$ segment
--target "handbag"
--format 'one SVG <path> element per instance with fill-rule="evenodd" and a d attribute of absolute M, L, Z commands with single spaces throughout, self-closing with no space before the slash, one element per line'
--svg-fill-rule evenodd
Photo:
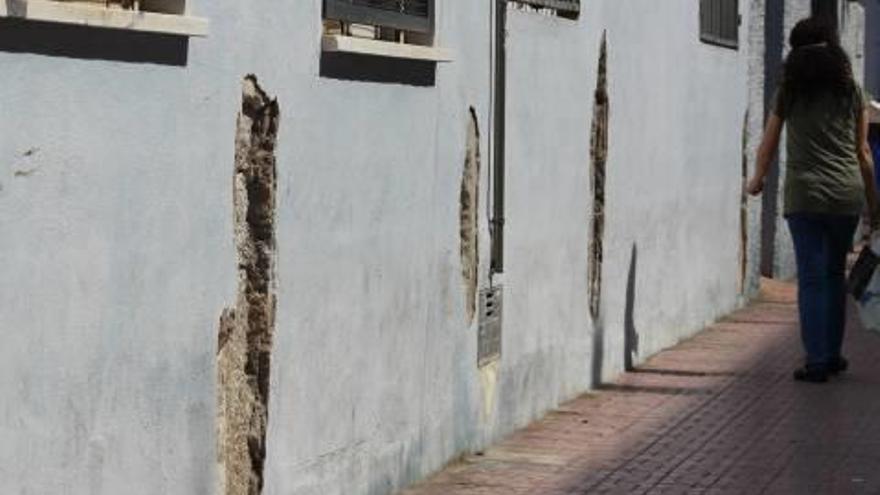
<path fill-rule="evenodd" d="M 854 296 L 856 300 L 860 300 L 863 296 L 869 284 L 880 261 L 880 257 L 871 249 L 871 245 L 869 244 L 863 247 L 851 269 L 847 281 L 847 290 Z"/>
<path fill-rule="evenodd" d="M 863 247 L 847 278 L 847 289 L 855 297 L 859 316 L 863 327 L 870 332 L 880 334 L 880 271 L 878 267 L 880 263 L 880 234 L 876 233 L 872 234 L 871 242 Z"/>

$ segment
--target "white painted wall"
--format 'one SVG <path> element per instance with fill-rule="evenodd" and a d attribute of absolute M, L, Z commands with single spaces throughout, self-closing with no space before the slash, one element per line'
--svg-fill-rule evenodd
<path fill-rule="evenodd" d="M 212 36 L 191 42 L 187 66 L 177 67 L 0 52 L 0 65 L 8 75 L 0 87 L 0 253 L 0 329 L 0 493 L 202 494 L 214 487 L 214 356 L 218 314 L 234 299 L 235 275 L 230 199 L 234 124 L 241 76 L 253 71 L 281 103 L 278 222 L 278 319 L 272 376 L 266 493 L 275 494 L 381 494 L 424 476 L 461 452 L 476 450 L 590 387 L 595 359 L 594 340 L 602 331 L 601 376 L 608 378 L 622 369 L 627 280 L 634 245 L 637 250 L 634 314 L 641 359 L 688 336 L 740 302 L 738 254 L 742 124 L 748 102 L 749 47 L 735 51 L 699 43 L 696 1 L 588 1 L 578 22 L 512 10 L 509 18 L 508 167 L 504 350 L 497 368 L 476 368 L 476 322 L 466 322 L 458 240 L 458 205 L 469 105 L 480 115 L 484 192 L 488 181 L 490 121 L 490 2 L 441 1 L 437 40 L 454 52 L 455 62 L 440 65 L 434 88 L 318 78 L 320 0 L 196 2 L 191 8 L 212 20 Z M 599 327 L 590 322 L 586 281 L 590 217 L 589 132 L 601 32 L 608 35 L 611 120 L 602 318 Z M 481 287 L 488 286 L 488 229 L 485 214 L 481 219 Z"/>
<path fill-rule="evenodd" d="M 641 356 L 649 355 L 687 336 L 736 304 L 739 280 L 739 204 L 741 188 L 742 125 L 747 103 L 747 49 L 736 51 L 699 43 L 696 7 L 692 2 L 676 2 L 672 5 L 645 2 L 637 17 L 628 11 L 609 7 L 609 32 L 617 47 L 612 53 L 612 121 L 610 162 L 609 251 L 605 269 L 607 288 L 605 329 L 608 345 L 606 374 L 620 369 L 622 328 L 626 274 L 633 245 L 638 249 L 635 314 L 635 327 L 639 334 Z"/>
<path fill-rule="evenodd" d="M 866 8 L 862 4 L 855 2 L 844 2 L 841 8 L 842 28 L 841 36 L 843 44 L 851 58 L 854 75 L 857 81 L 864 86 L 865 82 L 865 78 L 866 60 L 865 56 L 866 50 L 865 40 L 866 36 Z"/>

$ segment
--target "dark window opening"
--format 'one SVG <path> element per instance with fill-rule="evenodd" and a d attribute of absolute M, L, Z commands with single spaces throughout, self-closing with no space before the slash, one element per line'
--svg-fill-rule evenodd
<path fill-rule="evenodd" d="M 382 28 L 425 34 L 430 34 L 433 29 L 433 14 L 435 0 L 324 0 L 324 19 L 338 21 L 342 23 L 351 23 L 371 25 Z"/>
<path fill-rule="evenodd" d="M 700 0 L 700 40 L 706 43 L 734 49 L 739 47 L 739 30 L 740 20 L 738 0 Z"/>
<path fill-rule="evenodd" d="M 577 19 L 580 12 L 580 0 L 508 0 L 513 3 L 529 7 L 538 10 L 547 10 L 560 17 L 572 19 Z"/>

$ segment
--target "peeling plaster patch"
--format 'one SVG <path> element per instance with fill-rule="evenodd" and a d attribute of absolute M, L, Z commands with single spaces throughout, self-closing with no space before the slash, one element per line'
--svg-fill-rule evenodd
<path fill-rule="evenodd" d="M 605 185 L 608 141 L 609 101 L 607 90 L 607 42 L 606 33 L 603 33 L 600 50 L 597 81 L 594 97 L 594 112 L 591 133 L 591 172 L 593 199 L 592 216 L 592 229 L 589 250 L 589 266 L 588 271 L 590 295 L 590 312 L 594 321 L 599 315 L 601 298 L 604 233 Z"/>
<path fill-rule="evenodd" d="M 476 112 L 472 106 L 469 113 L 467 136 L 466 153 L 462 178 L 460 196 L 460 242 L 462 275 L 465 287 L 466 299 L 466 312 L 468 324 L 472 322 L 476 309 L 479 255 L 478 246 L 478 227 L 479 179 L 481 166 L 479 148 L 479 126 Z"/>
<path fill-rule="evenodd" d="M 21 178 L 30 177 L 39 170 L 38 166 L 33 168 L 27 169 L 22 169 L 14 171 L 14 177 L 19 177 Z"/>
<path fill-rule="evenodd" d="M 242 107 L 237 123 L 233 193 L 235 240 L 238 260 L 238 293 L 235 307 L 224 310 L 220 318 L 218 337 L 218 408 L 217 421 L 218 447 L 217 451 L 220 477 L 220 493 L 224 495 L 257 495 L 262 492 L 266 447 L 266 429 L 268 420 L 269 376 L 276 305 L 275 284 L 275 228 L 276 165 L 275 150 L 279 121 L 279 105 L 260 88 L 255 76 L 249 75 L 243 81 Z"/>

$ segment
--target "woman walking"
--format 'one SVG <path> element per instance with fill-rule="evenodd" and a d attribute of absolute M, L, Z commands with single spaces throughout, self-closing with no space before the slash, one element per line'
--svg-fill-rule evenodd
<path fill-rule="evenodd" d="M 785 62 L 783 80 L 777 92 L 758 154 L 755 174 L 746 187 L 751 195 L 759 194 L 778 146 L 783 125 L 786 129 L 787 164 L 784 191 L 784 213 L 794 242 L 798 276 L 798 300 L 802 340 L 806 353 L 806 364 L 794 371 L 794 378 L 799 381 L 826 382 L 829 376 L 846 370 L 849 364 L 841 354 L 845 322 L 845 263 L 859 218 L 867 202 L 873 227 L 877 220 L 877 198 L 871 153 L 867 142 L 868 112 L 861 89 L 854 79 L 850 62 L 834 29 L 817 17 L 798 22 L 790 34 L 791 50 Z"/>

